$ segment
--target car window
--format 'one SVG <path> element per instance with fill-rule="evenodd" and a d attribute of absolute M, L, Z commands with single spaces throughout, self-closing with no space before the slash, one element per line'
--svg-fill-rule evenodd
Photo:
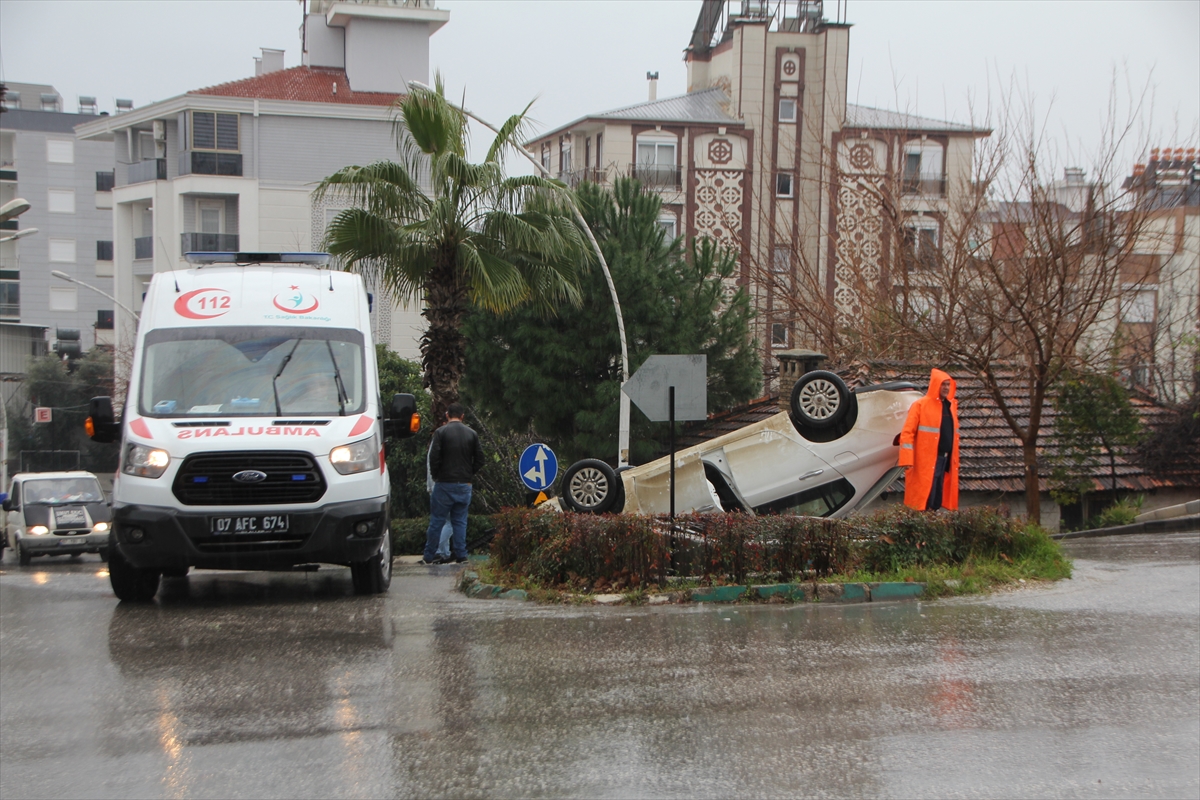
<path fill-rule="evenodd" d="M 825 517 L 835 512 L 846 504 L 855 494 L 854 486 L 844 478 L 840 479 L 758 506 L 754 509 L 757 514 L 793 514 L 807 516 Z"/>
<path fill-rule="evenodd" d="M 54 505 L 68 503 L 102 502 L 104 498 L 97 481 L 93 478 L 58 478 L 26 481 L 23 486 L 24 498 L 25 503 Z"/>

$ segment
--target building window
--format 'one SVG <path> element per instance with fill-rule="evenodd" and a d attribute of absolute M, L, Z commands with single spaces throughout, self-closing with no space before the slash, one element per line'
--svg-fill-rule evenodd
<path fill-rule="evenodd" d="M 602 133 L 598 133 L 596 137 L 595 168 L 599 169 L 602 168 L 602 157 L 603 135 Z"/>
<path fill-rule="evenodd" d="M 197 200 L 197 212 L 199 232 L 211 234 L 219 234 L 224 232 L 225 204 L 223 200 Z"/>
<path fill-rule="evenodd" d="M 65 140 L 49 139 L 46 141 L 47 149 L 47 160 L 50 163 L 69 164 L 74 164 L 74 140 Z"/>
<path fill-rule="evenodd" d="M 115 185 L 115 175 L 114 171 L 95 172 L 96 192 L 111 192 Z"/>
<path fill-rule="evenodd" d="M 559 169 L 560 173 L 565 173 L 571 171 L 572 163 L 571 141 L 569 137 L 565 136 L 559 138 Z"/>
<path fill-rule="evenodd" d="M 905 249 L 910 263 L 910 269 L 922 270 L 934 268 L 937 264 L 939 249 L 939 231 L 936 221 L 928 218 L 918 218 L 905 227 L 904 234 Z"/>
<path fill-rule="evenodd" d="M 673 137 L 671 141 L 660 141 L 639 139 L 636 148 L 636 163 L 634 167 L 634 177 L 646 186 L 653 187 L 677 187 L 679 174 L 676 157 L 676 143 Z"/>
<path fill-rule="evenodd" d="M 144 161 L 152 160 L 156 158 L 156 151 L 155 142 L 152 132 L 142 131 L 138 133 L 137 141 L 138 139 L 139 160 Z"/>
<path fill-rule="evenodd" d="M 789 346 L 789 331 L 788 326 L 784 323 L 773 323 L 771 334 L 772 347 L 778 347 L 785 348 Z"/>
<path fill-rule="evenodd" d="M 47 211 L 54 213 L 75 214 L 75 192 L 71 189 L 49 189 L 48 194 Z"/>
<path fill-rule="evenodd" d="M 97 319 L 95 327 L 100 330 L 112 330 L 114 326 L 114 310 L 97 310 Z"/>
<path fill-rule="evenodd" d="M 7 318 L 19 318 L 20 314 L 20 287 L 18 282 L 14 281 L 0 281 L 0 317 Z"/>
<path fill-rule="evenodd" d="M 73 287 L 51 287 L 49 293 L 49 310 L 54 311 L 72 312 L 77 310 L 77 290 Z"/>
<path fill-rule="evenodd" d="M 940 144 L 917 140 L 906 144 L 904 149 L 902 175 L 902 191 L 906 194 L 921 194 L 933 196 L 944 196 L 945 190 L 943 149 Z"/>
<path fill-rule="evenodd" d="M 790 272 L 791 262 L 791 253 L 789 247 L 776 247 L 773 252 L 771 269 L 773 273 L 781 274 Z"/>
<path fill-rule="evenodd" d="M 77 259 L 76 250 L 76 241 L 73 239 L 48 239 L 49 251 L 49 261 L 56 263 L 75 263 Z"/>
<path fill-rule="evenodd" d="M 776 174 L 776 193 L 778 197 L 793 197 L 793 176 L 789 173 L 785 173 L 781 172 Z"/>
<path fill-rule="evenodd" d="M 657 223 L 666 233 L 666 237 L 669 241 L 675 239 L 677 235 L 677 219 L 673 216 L 665 216 L 658 219 Z"/>
<path fill-rule="evenodd" d="M 779 122 L 784 123 L 792 123 L 796 122 L 797 105 L 795 100 L 790 98 L 782 98 L 779 102 Z"/>
<path fill-rule="evenodd" d="M 194 111 L 191 115 L 191 150 L 210 150 L 239 151 L 239 119 L 237 114 L 223 114 Z"/>
<path fill-rule="evenodd" d="M 1156 316 L 1156 308 L 1157 292 L 1153 289 L 1140 289 L 1133 287 L 1127 287 L 1122 300 L 1122 321 L 1129 324 L 1148 323 L 1154 323 Z"/>
<path fill-rule="evenodd" d="M 113 261 L 113 242 L 110 240 L 97 240 L 96 245 L 96 261 Z"/>
<path fill-rule="evenodd" d="M 550 142 L 543 142 L 541 150 L 541 163 L 544 170 L 549 171 L 551 167 L 551 163 Z"/>

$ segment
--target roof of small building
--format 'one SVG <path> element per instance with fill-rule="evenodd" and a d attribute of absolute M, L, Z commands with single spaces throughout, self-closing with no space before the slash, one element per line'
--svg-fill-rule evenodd
<path fill-rule="evenodd" d="M 307 102 L 384 106 L 391 105 L 400 95 L 395 93 L 354 91 L 343 69 L 320 67 L 297 66 L 253 77 L 225 83 L 189 92 L 194 95 L 222 96 Z"/>
<path fill-rule="evenodd" d="M 949 368 L 957 383 L 956 396 L 959 402 L 960 438 L 960 490 L 993 493 L 1024 493 L 1024 465 L 1022 448 L 980 380 Z M 762 420 L 779 412 L 779 396 L 773 395 L 760 398 L 744 406 L 711 416 L 708 420 L 687 426 L 677 440 L 677 449 L 693 446 Z M 1193 460 L 1173 466 L 1163 474 L 1152 475 L 1136 461 L 1130 448 L 1115 453 L 1117 487 L 1122 490 L 1142 491 L 1164 487 L 1200 487 L 1200 464 Z M 875 362 L 840 372 L 851 388 L 895 380 L 908 380 L 922 387 L 928 384 L 929 368 L 910 364 Z M 1048 397 L 1043 411 L 1039 461 L 1045 490 L 1050 472 L 1050 457 L 1056 450 L 1053 435 L 1055 412 L 1052 397 Z M 1015 372 L 1001 375 L 1004 397 L 1020 421 L 1027 421 L 1029 413 L 1027 393 Z M 1170 410 L 1146 397 L 1133 395 L 1130 400 L 1148 428 L 1153 429 L 1165 424 L 1171 416 Z M 1105 462 L 1091 476 L 1095 491 L 1111 490 L 1111 471 Z"/>
<path fill-rule="evenodd" d="M 912 132 L 921 131 L 954 132 L 985 134 L 990 133 L 990 129 L 981 128 L 898 112 L 890 110 L 867 107 L 848 103 L 844 127 L 908 131 Z"/>

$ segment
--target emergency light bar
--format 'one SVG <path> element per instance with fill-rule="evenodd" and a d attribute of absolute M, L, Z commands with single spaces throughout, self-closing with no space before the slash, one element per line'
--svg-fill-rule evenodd
<path fill-rule="evenodd" d="M 262 253 L 244 252 L 240 253 L 226 252 L 188 252 L 183 255 L 189 264 L 200 266 L 222 264 L 270 264 L 281 263 L 320 267 L 328 266 L 331 256 L 326 253 Z"/>

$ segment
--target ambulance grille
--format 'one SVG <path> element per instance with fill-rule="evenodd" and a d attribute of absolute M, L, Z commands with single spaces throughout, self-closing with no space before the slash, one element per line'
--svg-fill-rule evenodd
<path fill-rule="evenodd" d="M 326 489 L 322 473 L 311 456 L 300 452 L 250 451 L 195 454 L 186 458 L 179 469 L 172 487 L 174 495 L 182 504 L 192 506 L 201 505 L 250 506 L 310 503 L 320 500 Z M 268 476 L 260 482 L 242 483 L 234 480 L 233 476 L 249 469 L 264 473 Z"/>

